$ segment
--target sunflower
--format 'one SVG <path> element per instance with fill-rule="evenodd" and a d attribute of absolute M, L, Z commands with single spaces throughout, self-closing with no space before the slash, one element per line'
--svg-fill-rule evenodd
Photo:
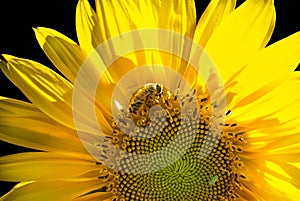
<path fill-rule="evenodd" d="M 37 62 L 5 54 L 0 66 L 5 75 L 23 92 L 30 102 L 26 102 L 4 97 L 0 97 L 0 140 L 39 151 L 27 152 L 0 157 L 0 180 L 19 183 L 0 199 L 4 201 L 13 200 L 77 201 L 98 200 L 110 201 L 125 200 L 280 200 L 300 200 L 300 137 L 299 133 L 300 75 L 295 69 L 300 62 L 300 31 L 267 47 L 275 25 L 275 10 L 273 0 L 248 0 L 236 8 L 235 1 L 223 0 L 212 0 L 197 23 L 195 2 L 191 0 L 174 1 L 164 0 L 118 1 L 96 0 L 96 12 L 92 9 L 87 0 L 79 0 L 76 15 L 76 23 L 79 45 L 62 34 L 52 29 L 41 27 L 34 29 L 38 41 L 47 56 L 63 76 Z"/>

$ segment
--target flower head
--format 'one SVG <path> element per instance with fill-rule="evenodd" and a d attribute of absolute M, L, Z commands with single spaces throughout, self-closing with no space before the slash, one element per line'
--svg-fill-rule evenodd
<path fill-rule="evenodd" d="M 236 8 L 235 1 L 223 0 L 212 0 L 197 23 L 194 0 L 169 1 L 143 0 L 134 2 L 114 0 L 96 0 L 96 12 L 91 8 L 87 0 L 79 0 L 76 15 L 76 21 L 79 44 L 53 29 L 40 27 L 34 29 L 38 42 L 48 57 L 64 77 L 37 62 L 8 55 L 2 55 L 6 59 L 0 62 L 0 66 L 5 75 L 21 90 L 31 103 L 4 97 L 0 98 L 0 140 L 41 151 L 30 153 L 20 153 L 0 158 L 0 180 L 19 182 L 2 200 L 82 200 L 228 200 L 299 200 L 300 178 L 300 155 L 299 115 L 300 97 L 298 92 L 300 77 L 294 70 L 300 62 L 300 31 L 267 47 L 275 25 L 275 10 L 273 0 L 248 0 Z"/>

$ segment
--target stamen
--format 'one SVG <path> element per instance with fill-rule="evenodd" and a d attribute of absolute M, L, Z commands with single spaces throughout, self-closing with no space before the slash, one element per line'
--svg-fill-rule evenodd
<path fill-rule="evenodd" d="M 233 111 L 229 110 L 226 112 L 226 116 L 230 116 L 232 112 Z"/>

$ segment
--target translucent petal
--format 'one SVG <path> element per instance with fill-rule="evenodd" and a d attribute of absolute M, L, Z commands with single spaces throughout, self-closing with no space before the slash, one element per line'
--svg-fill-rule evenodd
<path fill-rule="evenodd" d="M 218 26 L 234 9 L 236 4 L 236 0 L 212 0 L 202 15 L 197 25 L 194 37 L 194 41 L 195 41 L 204 48 L 206 44 L 210 37 L 214 31 Z"/>
<path fill-rule="evenodd" d="M 261 97 L 266 98 L 268 93 L 277 87 L 291 76 L 295 75 L 294 70 L 300 62 L 300 32 L 298 32 L 269 46 L 261 51 L 256 55 L 252 59 L 238 76 L 229 82 L 237 82 L 229 91 L 237 94 L 234 98 L 233 103 L 235 109 L 244 105 L 248 105 L 255 104 L 255 102 L 260 100 Z M 250 99 L 250 95 L 252 96 L 252 100 Z M 294 84 L 297 81 L 293 81 Z M 286 87 L 287 90 L 290 87 Z M 286 90 L 283 87 L 282 90 Z M 243 93 L 239 92 L 243 91 Z"/>
<path fill-rule="evenodd" d="M 262 117 L 269 118 L 273 118 L 278 119 L 281 124 L 283 124 L 296 119 L 299 119 L 300 98 L 299 94 L 294 92 L 300 90 L 300 82 L 292 78 L 282 77 L 286 79 L 286 80 L 281 79 L 282 82 L 276 82 L 266 88 L 267 89 L 263 94 L 262 91 L 258 91 L 259 93 L 255 93 L 251 94 L 247 97 L 239 102 L 233 108 L 232 115 L 228 118 L 237 119 L 241 122 L 249 120 L 250 121 L 254 121 Z M 253 126 L 256 127 L 255 123 Z"/>
<path fill-rule="evenodd" d="M 216 66 L 219 70 L 224 83 L 228 81 L 229 78 L 247 64 L 254 54 L 256 54 L 260 49 L 264 48 L 267 43 L 268 42 L 274 27 L 275 21 L 275 11 L 273 3 L 273 0 L 259 1 L 261 0 L 248 0 L 226 17 L 213 33 L 210 38 L 205 47 L 205 49 L 214 62 Z"/>
<path fill-rule="evenodd" d="M 100 26 L 100 33 L 101 33 L 99 37 L 101 42 L 105 41 L 114 36 L 120 35 L 120 34 L 137 28 L 138 27 L 137 23 L 140 22 L 141 18 L 140 13 L 134 3 L 129 4 L 129 1 L 108 1 L 96 0 L 96 11 L 98 18 Z"/>
<path fill-rule="evenodd" d="M 65 99 L 65 95 L 72 92 L 72 85 L 66 80 L 56 73 L 50 69 L 36 62 L 7 55 L 3 55 L 7 61 L 7 67 L 2 68 L 7 77 L 22 91 L 26 97 L 39 108 L 53 118 L 59 122 L 72 127 L 73 124 L 72 119 L 71 104 L 70 100 Z"/>
<path fill-rule="evenodd" d="M 0 136 L 1 140 L 17 145 L 39 150 L 50 151 L 66 152 L 70 154 L 78 155 L 85 155 L 87 158 L 87 154 L 84 148 L 78 138 L 76 131 L 70 129 L 56 122 L 43 113 L 32 104 L 7 98 L 1 97 L 0 100 Z"/>
<path fill-rule="evenodd" d="M 98 192 L 90 194 L 71 200 L 74 201 L 98 201 L 103 200 L 103 201 L 108 199 L 112 197 L 112 194 L 109 192 Z"/>
<path fill-rule="evenodd" d="M 158 20 L 159 22 L 158 15 L 159 11 L 161 2 L 156 0 L 145 0 L 141 1 L 139 0 L 135 0 L 137 7 L 143 17 L 143 19 L 148 19 L 144 22 L 146 23 L 145 26 L 147 26 L 149 28 L 153 28 L 158 27 Z M 151 16 L 153 17 L 148 17 Z"/>
<path fill-rule="evenodd" d="M 90 120 L 92 117 L 82 114 L 82 108 L 76 108 L 72 106 L 73 90 L 73 85 L 52 70 L 36 62 L 7 55 L 4 56 L 8 63 L 6 64 L 2 62 L 1 67 L 5 74 L 26 96 L 33 104 L 53 119 L 70 128 L 75 129 L 73 118 L 73 112 L 79 115 L 82 124 L 86 125 L 90 133 L 94 122 Z M 99 120 L 104 130 L 110 133 L 110 126 L 105 119 L 100 111 L 95 108 L 97 112 Z"/>
<path fill-rule="evenodd" d="M 96 13 L 94 11 L 89 4 L 90 3 L 86 0 L 79 0 L 76 11 L 76 27 L 77 35 L 79 42 L 80 46 L 84 48 L 89 53 L 93 51 L 95 47 L 97 47 L 101 42 L 101 32 L 100 27 L 99 20 Z"/>
<path fill-rule="evenodd" d="M 196 25 L 196 13 L 195 2 L 192 0 L 162 0 L 160 9 L 159 14 L 159 28 L 167 29 L 176 32 L 180 33 L 183 35 L 189 36 L 191 38 L 193 37 Z"/>
<path fill-rule="evenodd" d="M 98 169 L 94 161 L 90 161 L 87 159 L 75 157 L 71 157 L 67 155 L 54 153 L 32 152 L 34 153 L 23 153 L 5 156 L 0 158 L 0 179 L 3 181 L 10 181 L 14 182 L 23 181 L 31 181 L 60 179 L 73 178 L 77 177 L 86 172 L 96 170 Z"/>
<path fill-rule="evenodd" d="M 54 30 L 46 28 L 41 27 L 34 29 L 37 39 L 41 47 L 44 51 L 50 60 L 62 74 L 72 82 L 74 83 L 77 74 L 82 64 L 86 58 L 86 54 L 75 42 L 58 32 Z"/>
<path fill-rule="evenodd" d="M 63 180 L 36 182 L 26 183 L 23 185 L 18 185 L 11 191 L 0 199 L 2 201 L 24 201 L 33 200 L 54 201 L 71 200 L 89 192 L 96 189 L 101 188 L 101 185 L 97 179 L 77 181 L 67 180 Z"/>

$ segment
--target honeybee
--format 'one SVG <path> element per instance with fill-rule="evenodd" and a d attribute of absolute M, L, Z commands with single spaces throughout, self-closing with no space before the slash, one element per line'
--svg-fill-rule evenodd
<path fill-rule="evenodd" d="M 143 106 L 147 106 L 145 107 L 148 108 L 154 105 L 156 100 L 162 95 L 163 91 L 163 87 L 161 84 L 155 83 L 149 83 L 144 86 L 136 91 L 133 95 L 130 101 L 129 108 L 129 112 L 134 114 L 138 114 L 141 108 L 143 108 Z"/>
<path fill-rule="evenodd" d="M 156 83 L 148 83 L 142 87 L 137 90 L 133 95 L 130 101 L 129 106 L 129 112 L 131 115 L 134 122 L 139 126 L 146 126 L 149 119 L 148 120 L 149 109 L 156 104 L 158 104 L 161 97 L 163 93 L 163 85 Z"/>

